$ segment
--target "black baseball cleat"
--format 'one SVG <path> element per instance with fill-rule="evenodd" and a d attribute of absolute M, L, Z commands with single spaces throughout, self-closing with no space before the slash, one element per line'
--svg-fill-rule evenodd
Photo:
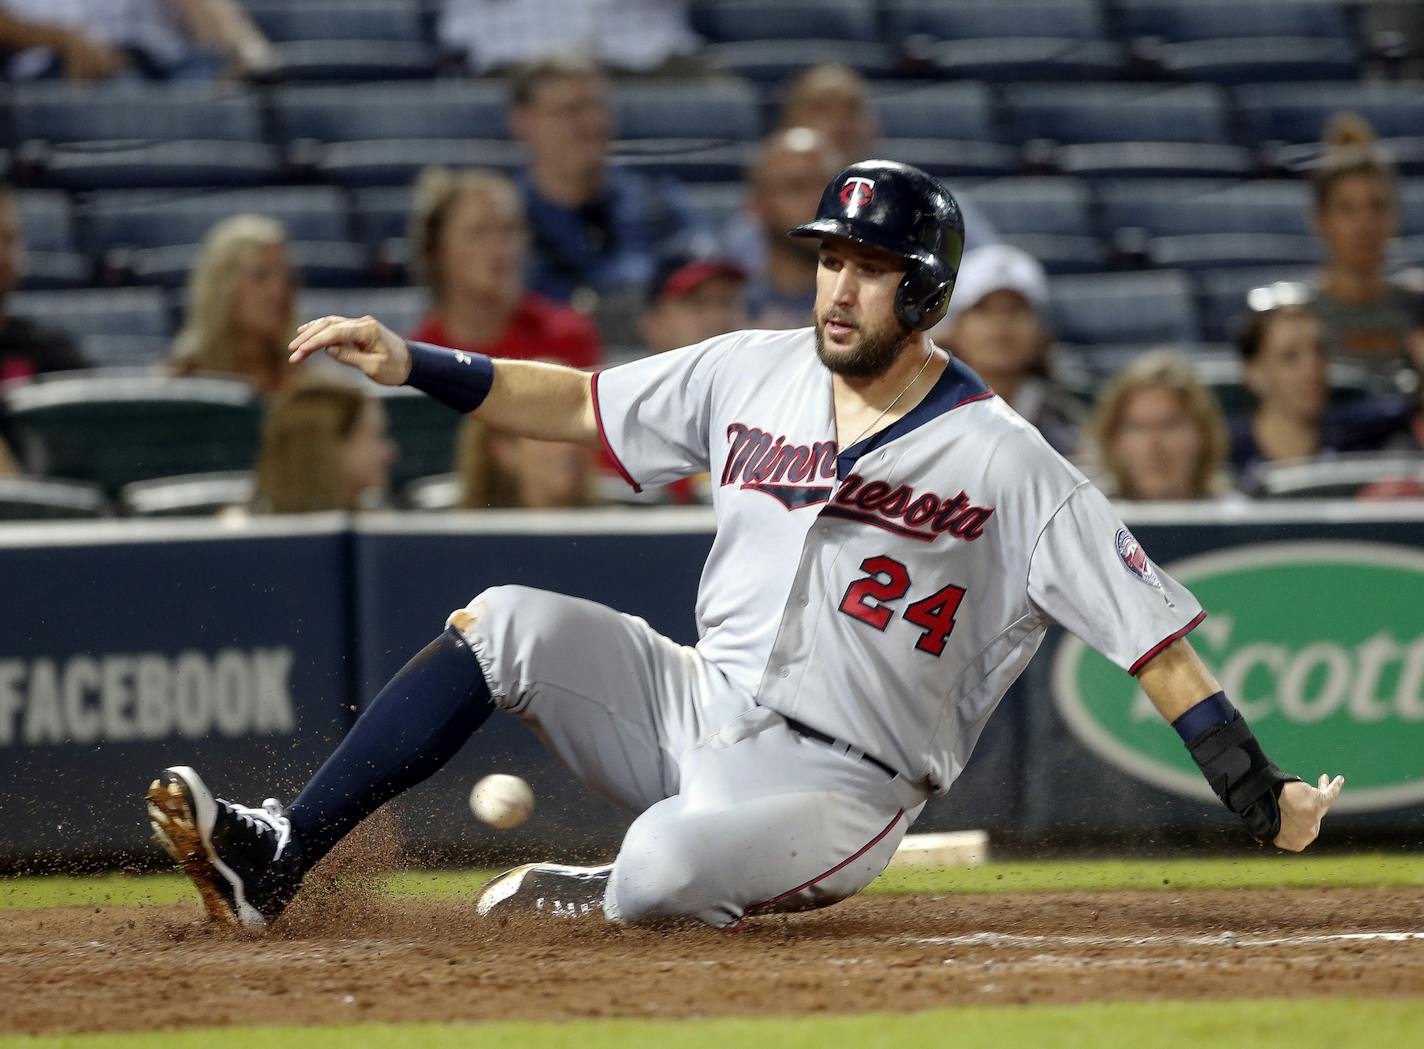
<path fill-rule="evenodd" d="M 209 916 L 223 924 L 262 928 L 276 920 L 298 890 L 304 872 L 288 818 L 275 798 L 266 800 L 261 808 L 251 808 L 215 798 L 194 770 L 185 766 L 169 767 L 153 781 L 147 793 L 147 805 L 155 840 L 179 864 L 196 886 Z"/>
<path fill-rule="evenodd" d="M 603 897 L 613 865 L 585 867 L 532 863 L 513 868 L 491 879 L 482 889 L 476 899 L 476 911 L 479 917 L 525 915 L 561 918 L 577 918 L 603 911 Z"/>

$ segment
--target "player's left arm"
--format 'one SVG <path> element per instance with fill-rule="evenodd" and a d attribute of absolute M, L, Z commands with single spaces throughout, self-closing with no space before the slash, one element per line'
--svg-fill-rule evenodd
<path fill-rule="evenodd" d="M 1321 775 L 1316 787 L 1280 771 L 1265 755 L 1245 722 L 1186 638 L 1181 638 L 1166 647 L 1138 670 L 1138 682 L 1161 715 L 1177 729 L 1212 788 L 1227 807 L 1241 816 L 1249 831 L 1259 839 L 1272 841 L 1278 848 L 1298 852 L 1310 845 L 1319 834 L 1322 819 L 1340 793 L 1344 777 Z"/>

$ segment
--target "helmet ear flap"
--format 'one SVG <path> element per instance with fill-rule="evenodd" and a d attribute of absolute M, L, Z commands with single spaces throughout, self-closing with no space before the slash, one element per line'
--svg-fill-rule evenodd
<path fill-rule="evenodd" d="M 948 300 L 954 284 L 953 278 L 945 279 L 940 267 L 913 266 L 902 280 L 896 292 L 895 309 L 897 318 L 911 330 L 920 331 L 928 330 L 940 321 L 946 311 Z"/>

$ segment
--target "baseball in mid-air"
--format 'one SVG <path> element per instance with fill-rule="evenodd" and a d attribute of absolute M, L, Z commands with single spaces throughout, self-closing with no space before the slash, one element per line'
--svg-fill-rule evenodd
<path fill-rule="evenodd" d="M 469 801 L 471 811 L 481 821 L 498 829 L 511 829 L 525 822 L 532 812 L 534 805 L 534 795 L 529 785 L 521 777 L 505 774 L 491 774 L 478 781 L 471 790 Z"/>

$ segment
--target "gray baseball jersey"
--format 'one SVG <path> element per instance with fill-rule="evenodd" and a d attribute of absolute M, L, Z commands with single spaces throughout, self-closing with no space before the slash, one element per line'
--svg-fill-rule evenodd
<path fill-rule="evenodd" d="M 861 749 L 932 791 L 945 792 L 963 768 L 987 719 L 1055 620 L 1131 673 L 1205 616 L 1190 592 L 1153 565 L 1102 495 L 965 366 L 953 358 L 925 400 L 892 425 L 844 451 L 836 443 L 831 375 L 819 360 L 811 330 L 740 332 L 601 372 L 593 382 L 599 430 L 623 477 L 637 488 L 710 470 L 717 529 L 697 595 L 698 653 L 759 704 Z"/>

